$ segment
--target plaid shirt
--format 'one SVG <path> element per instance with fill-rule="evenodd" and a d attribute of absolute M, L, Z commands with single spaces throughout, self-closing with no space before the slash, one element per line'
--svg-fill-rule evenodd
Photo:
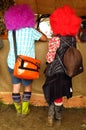
<path fill-rule="evenodd" d="M 33 28 L 21 28 L 23 29 L 16 30 L 16 39 L 17 51 L 17 55 L 22 55 L 29 56 L 35 58 L 35 43 L 34 45 L 35 41 L 38 41 L 42 35 L 42 34 Z M 13 40 L 12 31 L 8 31 L 8 38 L 10 45 L 10 49 L 9 51 L 7 60 L 8 66 L 12 69 L 14 68 L 15 60 L 14 47 Z"/>

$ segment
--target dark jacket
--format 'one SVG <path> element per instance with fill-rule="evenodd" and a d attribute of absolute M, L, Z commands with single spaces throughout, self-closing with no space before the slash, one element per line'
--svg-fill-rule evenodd
<path fill-rule="evenodd" d="M 76 38 L 71 36 L 60 36 L 60 47 L 57 49 L 55 58 L 53 62 L 47 65 L 46 71 L 45 74 L 47 76 L 53 76 L 54 74 L 61 73 L 65 73 L 64 69 L 60 61 L 60 59 L 63 63 L 63 58 L 64 54 L 68 48 L 68 47 L 72 45 L 76 47 Z"/>

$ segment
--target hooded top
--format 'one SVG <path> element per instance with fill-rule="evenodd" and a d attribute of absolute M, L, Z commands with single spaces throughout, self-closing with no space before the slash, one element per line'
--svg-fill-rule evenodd
<path fill-rule="evenodd" d="M 20 5 L 16 5 L 12 6 L 5 12 L 4 17 L 4 21 L 7 29 L 10 30 L 14 30 L 23 28 L 28 27 L 34 27 L 35 25 L 35 20 L 34 13 L 33 12 L 27 4 L 22 4 Z"/>
<path fill-rule="evenodd" d="M 51 28 L 53 31 L 54 35 L 60 34 L 60 35 L 64 36 L 68 35 L 75 36 L 77 34 L 80 27 L 81 22 L 81 18 L 77 16 L 75 10 L 71 8 L 67 5 L 64 6 L 57 9 L 51 14 L 50 19 Z"/>

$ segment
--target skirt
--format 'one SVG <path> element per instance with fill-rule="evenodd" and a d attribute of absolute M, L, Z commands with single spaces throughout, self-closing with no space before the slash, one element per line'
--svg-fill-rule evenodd
<path fill-rule="evenodd" d="M 68 98 L 72 97 L 72 79 L 64 73 L 57 73 L 59 74 L 55 74 L 55 75 L 50 77 L 46 77 L 46 80 L 43 86 L 42 86 L 45 98 L 48 104 L 51 104 L 55 99 L 65 96 Z"/>

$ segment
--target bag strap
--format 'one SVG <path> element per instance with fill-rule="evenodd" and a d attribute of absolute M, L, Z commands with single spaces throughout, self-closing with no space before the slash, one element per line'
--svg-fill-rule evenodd
<path fill-rule="evenodd" d="M 63 63 L 58 53 L 57 51 L 57 53 L 59 61 L 62 66 L 65 72 L 65 68 Z M 60 38 L 61 41 L 65 43 L 68 47 L 72 46 L 70 45 L 62 38 Z"/>
<path fill-rule="evenodd" d="M 17 52 L 16 39 L 16 34 L 15 30 L 12 31 L 13 37 L 14 49 L 15 57 L 17 60 Z"/>
<path fill-rule="evenodd" d="M 65 68 L 59 55 L 60 54 L 56 54 L 58 55 L 58 59 L 64 70 L 65 72 Z"/>
<path fill-rule="evenodd" d="M 70 45 L 62 38 L 60 38 L 61 41 L 65 43 L 68 47 L 72 46 Z"/>

